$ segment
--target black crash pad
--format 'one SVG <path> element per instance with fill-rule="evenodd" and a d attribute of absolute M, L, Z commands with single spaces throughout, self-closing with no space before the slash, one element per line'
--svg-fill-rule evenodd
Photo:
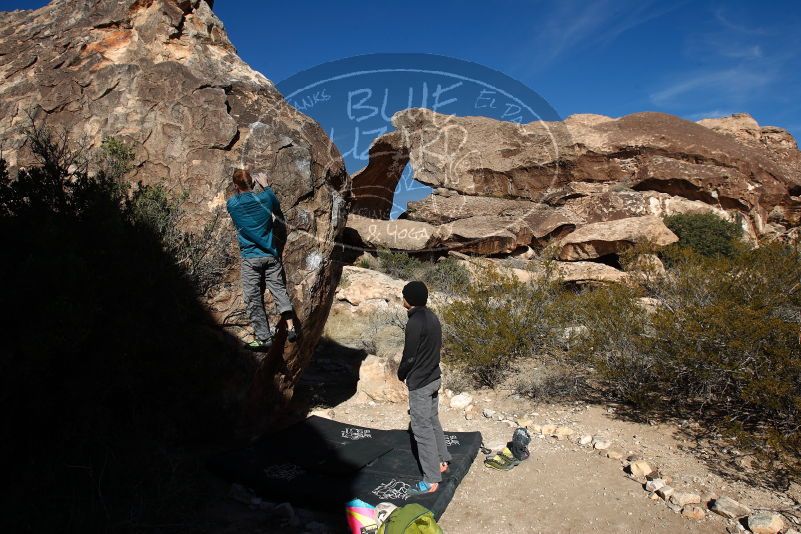
<path fill-rule="evenodd" d="M 210 459 L 208 468 L 225 480 L 242 484 L 268 500 L 287 501 L 299 506 L 343 510 L 347 501 L 358 498 L 374 505 L 384 501 L 399 505 L 416 502 L 431 510 L 438 519 L 453 497 L 457 486 L 467 473 L 478 452 L 482 440 L 480 432 L 445 432 L 448 449 L 453 458 L 449 470 L 437 492 L 421 496 L 408 496 L 407 489 L 423 477 L 414 453 L 414 440 L 409 430 L 380 430 L 357 426 L 313 416 L 282 431 L 264 436 L 249 447 L 220 454 Z"/>

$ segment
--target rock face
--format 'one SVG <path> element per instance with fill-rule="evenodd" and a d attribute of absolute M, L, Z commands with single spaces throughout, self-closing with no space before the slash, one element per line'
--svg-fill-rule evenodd
<path fill-rule="evenodd" d="M 31 120 L 67 130 L 74 142 L 83 139 L 89 149 L 97 147 L 107 135 L 132 143 L 136 149 L 134 181 L 163 184 L 172 192 L 185 194 L 191 224 L 202 225 L 212 209 L 224 205 L 224 192 L 234 168 L 244 166 L 267 177 L 281 202 L 287 220 L 288 234 L 284 257 L 289 289 L 305 334 L 299 343 L 285 347 L 280 342 L 260 365 L 249 396 L 256 430 L 286 401 L 321 332 L 339 274 L 330 257 L 345 221 L 344 198 L 350 182 L 338 151 L 316 123 L 287 104 L 271 82 L 238 58 L 209 0 L 55 0 L 39 10 L 0 13 L 0 131 L 3 143 L 3 155 L 12 167 L 35 163 L 24 133 Z M 241 304 L 237 288 L 214 309 L 223 316 Z"/>
<path fill-rule="evenodd" d="M 606 222 L 591 223 L 571 233 L 557 243 L 558 250 L 557 255 L 558 259 L 565 261 L 589 260 L 620 253 L 628 246 L 648 243 L 660 247 L 677 242 L 678 238 L 658 217 L 649 216 L 614 220 Z"/>
<path fill-rule="evenodd" d="M 350 240 L 357 245 L 375 249 L 397 249 L 409 251 L 416 251 L 433 248 L 440 243 L 439 232 L 437 228 L 427 223 L 400 219 L 393 221 L 369 218 L 358 215 L 350 215 L 346 233 L 353 235 Z"/>
<path fill-rule="evenodd" d="M 738 518 L 750 515 L 752 512 L 750 508 L 729 497 L 723 496 L 714 500 L 710 505 L 710 509 L 717 514 L 729 519 L 738 519 Z"/>
<path fill-rule="evenodd" d="M 361 190 L 393 192 L 406 162 L 411 163 L 416 179 L 435 188 L 435 194 L 423 200 L 410 203 L 405 218 L 441 227 L 439 246 L 474 254 L 507 254 L 512 246 L 539 248 L 587 225 L 637 217 L 661 217 L 678 213 L 712 212 L 729 220 L 740 221 L 751 240 L 784 233 L 801 223 L 801 155 L 792 136 L 780 128 L 759 126 L 749 115 L 738 115 L 695 123 L 662 113 L 637 113 L 617 119 L 595 115 L 574 115 L 561 122 L 537 122 L 521 125 L 480 117 L 445 116 L 425 109 L 408 109 L 392 117 L 396 130 L 375 140 L 369 165 L 354 176 L 355 205 L 375 204 L 375 195 L 360 200 Z M 371 211 L 369 217 L 381 219 L 388 211 L 386 194 L 383 209 Z"/>

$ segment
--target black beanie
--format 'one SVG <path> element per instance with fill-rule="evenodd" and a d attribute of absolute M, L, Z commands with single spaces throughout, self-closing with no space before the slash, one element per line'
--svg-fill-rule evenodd
<path fill-rule="evenodd" d="M 413 306 L 426 306 L 428 295 L 428 290 L 425 284 L 420 281 L 412 281 L 405 285 L 402 291 L 402 295 L 409 304 Z"/>

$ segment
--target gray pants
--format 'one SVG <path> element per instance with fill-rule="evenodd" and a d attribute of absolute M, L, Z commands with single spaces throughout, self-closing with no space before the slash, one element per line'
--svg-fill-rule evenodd
<path fill-rule="evenodd" d="M 433 382 L 421 388 L 409 391 L 409 398 L 411 427 L 417 446 L 419 463 L 424 475 L 424 481 L 430 483 L 440 482 L 442 478 L 440 471 L 440 463 L 450 461 L 451 457 L 447 449 L 443 431 L 438 416 L 438 391 L 442 380 L 438 379 Z"/>
<path fill-rule="evenodd" d="M 254 258 L 243 258 L 241 264 L 241 277 L 244 303 L 257 339 L 265 342 L 271 338 L 271 332 L 265 309 L 263 297 L 266 288 L 270 292 L 280 313 L 292 312 L 293 308 L 286 289 L 283 268 L 279 260 L 271 256 Z"/>

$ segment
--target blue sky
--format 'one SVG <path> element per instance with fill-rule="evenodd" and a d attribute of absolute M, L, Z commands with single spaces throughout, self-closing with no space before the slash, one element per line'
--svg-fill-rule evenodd
<path fill-rule="evenodd" d="M 690 119 L 748 111 L 763 125 L 782 126 L 801 138 L 801 1 L 694 1 L 626 0 L 574 1 L 498 0 L 494 2 L 463 0 L 385 2 L 344 0 L 340 1 L 277 2 L 217 0 L 215 9 L 243 59 L 277 83 L 299 72 L 332 60 L 375 52 L 412 52 L 438 54 L 478 63 L 517 79 L 543 97 L 562 118 L 573 113 L 596 113 L 613 116 L 647 110 L 672 113 Z M 3 0 L 5 9 L 39 7 L 45 3 L 40 0 Z"/>

